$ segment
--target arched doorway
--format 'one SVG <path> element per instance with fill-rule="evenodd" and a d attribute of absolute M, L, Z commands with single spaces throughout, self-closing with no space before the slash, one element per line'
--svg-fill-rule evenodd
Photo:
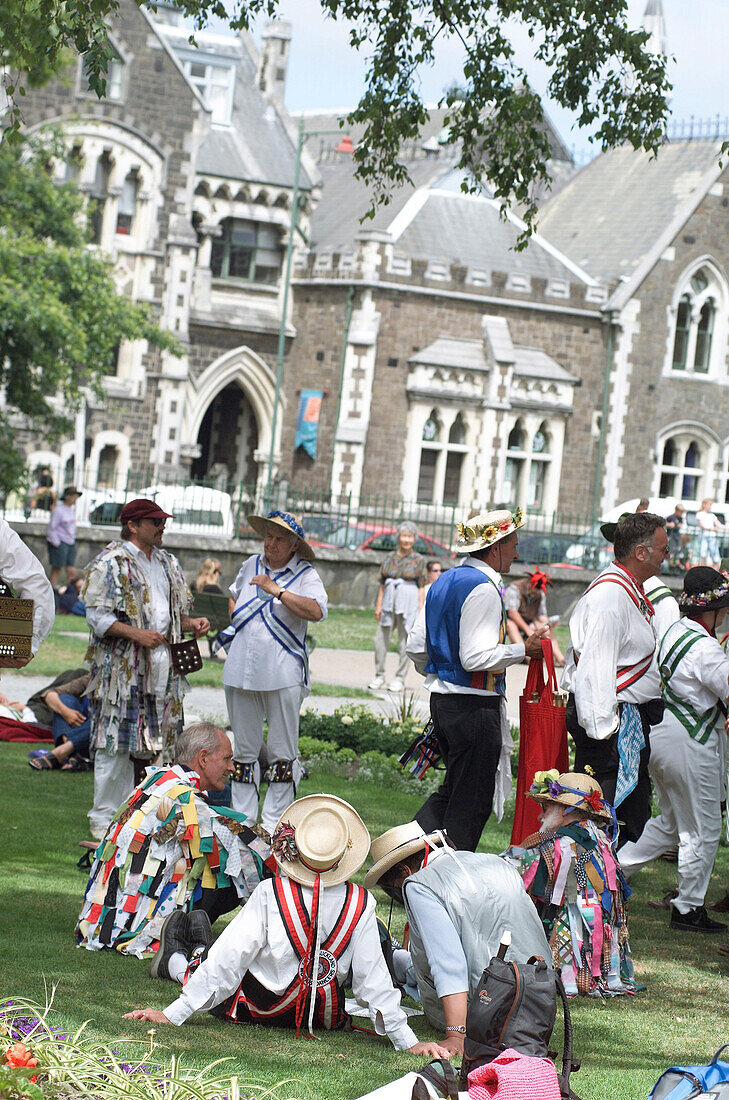
<path fill-rule="evenodd" d="M 227 489 L 242 482 L 254 488 L 259 468 L 254 457 L 258 447 L 258 424 L 254 410 L 246 394 L 236 382 L 231 382 L 218 392 L 209 405 L 202 419 L 197 438 L 200 456 L 193 460 L 191 467 L 191 475 L 194 480 L 208 480 L 214 482 L 217 487 Z"/>

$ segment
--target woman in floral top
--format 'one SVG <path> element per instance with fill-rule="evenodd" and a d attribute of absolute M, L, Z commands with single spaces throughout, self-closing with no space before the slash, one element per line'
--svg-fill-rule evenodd
<path fill-rule="evenodd" d="M 407 521 L 400 524 L 397 530 L 398 542 L 397 548 L 383 561 L 380 571 L 380 584 L 376 602 L 375 615 L 378 625 L 374 643 L 376 674 L 369 687 L 374 690 L 382 688 L 385 683 L 385 663 L 393 627 L 397 627 L 399 664 L 396 677 L 388 686 L 388 691 L 403 691 L 408 662 L 406 651 L 407 637 L 424 602 L 426 578 L 426 562 L 422 556 L 413 550 L 418 528 L 414 523 Z"/>

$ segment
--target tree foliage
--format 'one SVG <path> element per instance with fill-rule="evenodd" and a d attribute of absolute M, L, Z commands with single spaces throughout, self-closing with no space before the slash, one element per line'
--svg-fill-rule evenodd
<path fill-rule="evenodd" d="M 420 92 L 418 70 L 433 63 L 438 42 L 449 37 L 459 39 L 463 47 L 463 72 L 457 80 L 459 91 L 446 91 L 441 104 L 447 108 L 451 136 L 459 148 L 466 189 L 477 189 L 484 176 L 499 200 L 520 205 L 527 225 L 525 244 L 536 213 L 535 189 L 548 183 L 549 146 L 539 97 L 530 89 L 523 69 L 517 64 L 508 31 L 521 22 L 533 42 L 535 57 L 546 65 L 550 75 L 546 92 L 555 102 L 576 113 L 580 125 L 592 128 L 594 139 L 603 150 L 625 142 L 655 152 L 663 140 L 669 90 L 664 59 L 646 51 L 647 32 L 627 29 L 627 0 L 320 0 L 324 13 L 349 25 L 351 45 L 369 53 L 366 90 L 347 121 L 365 125 L 364 136 L 356 151 L 357 175 L 372 188 L 373 206 L 387 201 L 391 191 L 409 178 L 400 156 L 403 143 L 416 138 L 427 114 Z M 58 0 L 7 0 L 13 15 L 0 30 L 0 47 L 16 68 L 35 72 L 35 57 L 44 71 L 55 66 L 65 45 L 85 53 L 91 86 L 101 94 L 110 52 L 105 22 L 118 6 L 118 0 L 76 0 L 72 5 Z M 275 17 L 280 0 L 238 0 L 229 8 L 219 0 L 177 0 L 176 6 L 201 29 L 212 16 L 227 19 L 233 29 L 247 29 L 258 16 Z M 50 5 L 52 18 L 41 16 Z"/>
<path fill-rule="evenodd" d="M 52 175 L 53 159 L 65 157 L 65 149 L 58 136 L 4 143 L 0 148 L 0 391 L 4 399 L 0 407 L 0 429 L 5 445 L 0 451 L 0 489 L 8 490 L 18 483 L 24 465 L 14 441 L 19 428 L 32 428 L 51 440 L 66 431 L 85 387 L 100 388 L 103 376 L 112 368 L 120 340 L 145 338 L 153 344 L 178 351 L 177 340 L 157 327 L 146 305 L 134 303 L 116 291 L 111 263 L 88 245 L 82 197 L 73 183 L 57 184 Z"/>

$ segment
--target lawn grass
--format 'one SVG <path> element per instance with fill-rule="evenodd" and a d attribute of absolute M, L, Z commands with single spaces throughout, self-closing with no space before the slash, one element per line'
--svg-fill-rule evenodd
<path fill-rule="evenodd" d="M 0 829 L 3 863 L 0 950 L 3 962 L 0 994 L 44 1000 L 45 989 L 55 985 L 58 1020 L 68 1029 L 90 1018 L 92 1034 L 111 1040 L 146 1037 L 147 1025 L 122 1020 L 123 1011 L 138 1006 L 165 1007 L 173 998 L 173 986 L 150 980 L 144 962 L 112 952 L 92 953 L 75 948 L 72 933 L 86 878 L 76 867 L 77 841 L 87 835 L 85 813 L 91 801 L 92 777 L 86 774 L 33 773 L 26 765 L 27 746 L 1 744 L 5 808 Z M 669 932 L 667 913 L 650 909 L 645 902 L 669 889 L 675 880 L 675 866 L 660 861 L 642 873 L 631 908 L 631 940 L 637 977 L 649 987 L 645 993 L 608 1002 L 572 1001 L 576 1054 L 584 1066 L 571 1082 L 583 1100 L 631 1100 L 644 1097 L 664 1066 L 705 1061 L 726 1038 L 727 962 L 716 955 L 716 938 Z M 157 1027 L 155 1039 L 170 1053 L 182 1053 L 186 1063 L 201 1066 L 219 1057 L 231 1057 L 230 1072 L 269 1085 L 286 1078 L 291 1082 L 280 1095 L 311 1100 L 349 1100 L 408 1071 L 412 1060 L 368 1034 L 320 1033 L 320 1042 L 297 1041 L 291 1032 L 255 1027 L 237 1028 L 204 1015 L 176 1030 Z M 412 816 L 421 801 L 416 781 L 411 792 L 386 790 L 358 780 L 317 772 L 301 785 L 300 795 L 325 790 L 348 799 L 359 809 L 373 835 Z M 482 849 L 498 852 L 508 844 L 510 821 L 487 824 Z M 729 850 L 721 848 L 709 897 L 716 898 L 729 883 Z M 413 1026 L 421 1038 L 436 1037 L 420 1017 Z M 394 933 L 402 932 L 403 912 L 395 909 Z M 380 910 L 385 919 L 390 903 L 379 893 Z"/>
<path fill-rule="evenodd" d="M 47 676 L 50 682 L 62 669 L 83 666 L 88 644 L 88 627 L 84 618 L 76 616 L 57 616 L 50 634 L 37 655 L 24 669 L 14 671 L 13 675 Z M 201 670 L 190 676 L 190 683 L 195 686 L 206 687 L 221 687 L 223 663 L 206 657 Z M 350 698 L 375 698 L 367 689 L 313 682 L 311 686 L 311 694 L 317 696 L 338 696 Z M 335 609 L 337 616 L 337 636 L 346 637 L 348 616 L 352 616 L 357 641 L 360 637 L 357 617 L 362 613 L 345 609 Z M 317 645 L 330 644 L 321 641 L 317 634 Z"/>

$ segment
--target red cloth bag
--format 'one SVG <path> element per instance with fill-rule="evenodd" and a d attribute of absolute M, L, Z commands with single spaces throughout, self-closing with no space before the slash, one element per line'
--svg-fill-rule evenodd
<path fill-rule="evenodd" d="M 568 753 L 565 706 L 557 706 L 553 701 L 553 693 L 558 691 L 552 645 L 549 640 L 542 640 L 542 652 L 547 671 L 546 681 L 542 660 L 532 659 L 529 665 L 524 692 L 520 698 L 520 739 L 515 813 L 510 843 L 518 845 L 523 839 L 539 830 L 540 805 L 526 794 L 534 779 L 535 772 L 555 768 L 561 773 L 568 771 Z"/>

